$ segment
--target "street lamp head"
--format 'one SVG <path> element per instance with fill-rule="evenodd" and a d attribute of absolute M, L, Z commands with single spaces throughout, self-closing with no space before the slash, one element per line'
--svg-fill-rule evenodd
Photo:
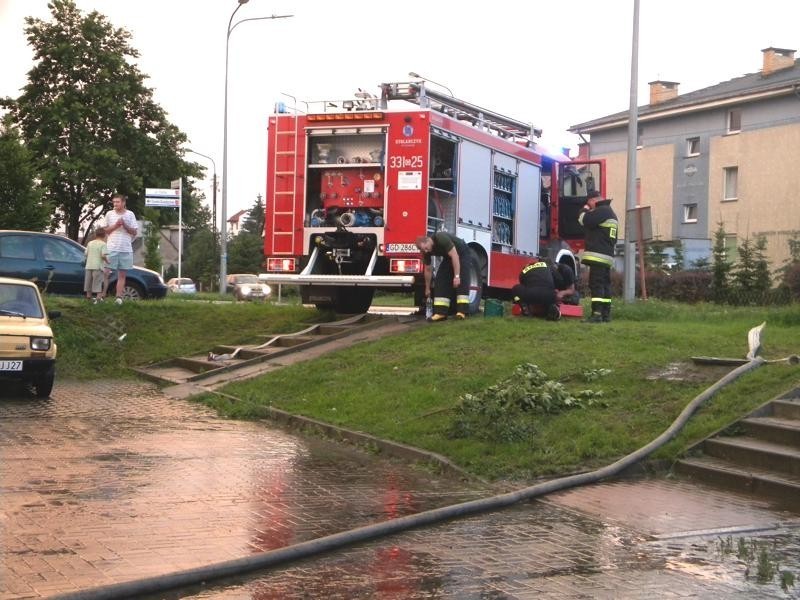
<path fill-rule="evenodd" d="M 412 71 L 408 73 L 409 76 L 415 78 L 423 78 L 417 73 Z"/>
<path fill-rule="evenodd" d="M 241 4 L 245 4 L 250 0 L 238 0 L 238 3 Z"/>

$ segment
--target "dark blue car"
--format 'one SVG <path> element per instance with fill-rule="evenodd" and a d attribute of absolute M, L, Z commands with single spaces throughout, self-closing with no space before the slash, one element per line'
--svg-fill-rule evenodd
<path fill-rule="evenodd" d="M 49 293 L 71 295 L 82 295 L 84 280 L 84 247 L 73 240 L 57 235 L 37 232 L 0 230 L 0 276 L 17 278 L 36 282 L 41 291 Z M 148 269 L 135 267 L 127 271 L 124 295 L 127 299 L 139 299 L 162 298 L 167 294 L 167 287 L 159 274 Z M 112 271 L 108 290 L 113 296 L 116 284 L 116 273 Z"/>

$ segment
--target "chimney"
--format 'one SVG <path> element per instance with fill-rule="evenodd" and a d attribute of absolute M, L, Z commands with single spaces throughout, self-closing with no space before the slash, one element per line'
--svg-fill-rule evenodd
<path fill-rule="evenodd" d="M 796 50 L 792 49 L 777 48 L 773 47 L 762 49 L 763 57 L 763 61 L 762 76 L 766 76 L 779 70 L 795 66 L 795 59 L 794 57 Z"/>
<path fill-rule="evenodd" d="M 649 82 L 650 90 L 650 105 L 656 105 L 675 98 L 678 96 L 678 88 L 679 82 L 674 82 L 657 80 L 655 81 Z"/>

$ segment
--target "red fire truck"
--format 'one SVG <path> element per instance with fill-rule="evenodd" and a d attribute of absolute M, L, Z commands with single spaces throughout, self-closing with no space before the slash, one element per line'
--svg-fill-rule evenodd
<path fill-rule="evenodd" d="M 266 271 L 261 277 L 271 283 L 300 285 L 303 301 L 344 313 L 359 313 L 369 309 L 376 289 L 413 289 L 419 304 L 423 296 L 422 261 L 414 242 L 418 236 L 445 230 L 465 240 L 474 255 L 474 268 L 470 276 L 470 310 L 477 313 L 482 295 L 506 299 L 523 266 L 537 256 L 566 263 L 579 272 L 574 254 L 582 244 L 583 232 L 576 218 L 591 189 L 605 193 L 603 161 L 570 161 L 566 155 L 547 153 L 535 142 L 542 132 L 529 125 L 425 87 L 424 82 L 382 83 L 379 97 L 361 91 L 352 99 L 306 104 L 306 112 L 280 104 L 269 120 L 265 240 Z"/>

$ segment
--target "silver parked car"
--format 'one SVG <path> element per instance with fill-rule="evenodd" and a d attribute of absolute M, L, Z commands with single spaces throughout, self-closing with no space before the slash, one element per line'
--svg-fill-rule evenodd
<path fill-rule="evenodd" d="M 271 293 L 270 286 L 264 283 L 254 274 L 232 274 L 227 276 L 227 284 L 236 299 L 240 301 L 247 300 L 265 300 Z"/>
<path fill-rule="evenodd" d="M 197 292 L 196 286 L 192 279 L 188 278 L 173 278 L 167 281 L 167 287 L 169 292 L 176 293 L 193 294 Z"/>

